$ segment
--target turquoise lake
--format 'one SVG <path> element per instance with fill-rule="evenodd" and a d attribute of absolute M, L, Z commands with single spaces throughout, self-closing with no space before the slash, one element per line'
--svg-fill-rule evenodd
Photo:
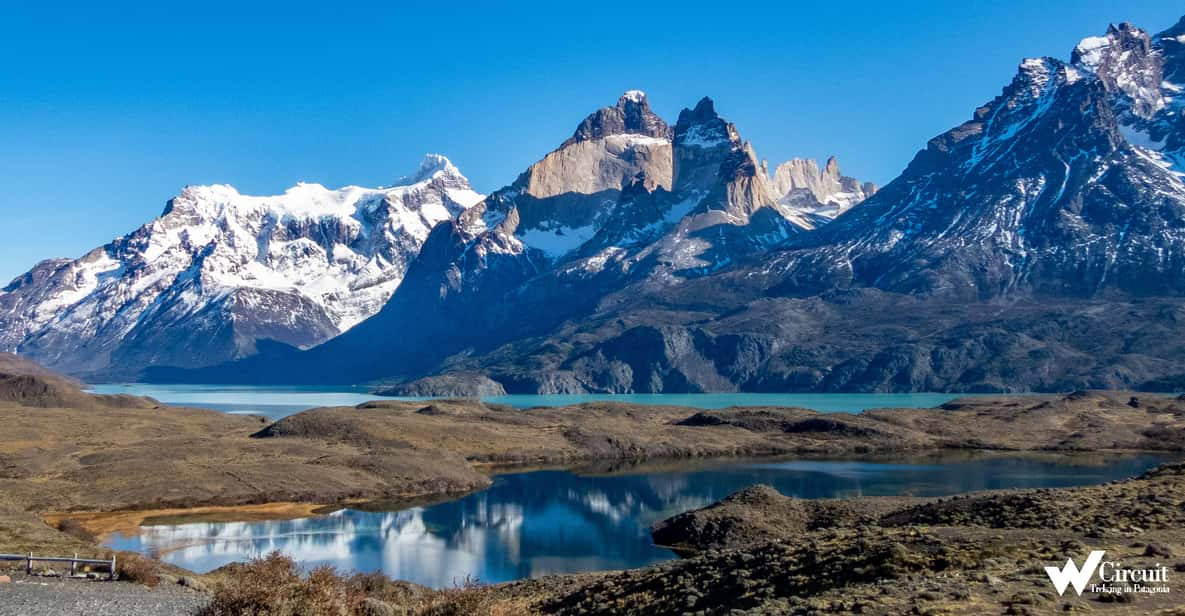
<path fill-rule="evenodd" d="M 166 404 L 209 408 L 231 413 L 263 415 L 275 419 L 308 409 L 324 406 L 351 406 L 373 399 L 397 399 L 420 400 L 425 398 L 382 398 L 369 393 L 365 387 L 351 388 L 195 385 L 117 384 L 94 385 L 89 389 L 96 393 L 150 396 Z M 722 393 L 716 394 L 525 395 L 512 395 L 484 398 L 487 402 L 504 404 L 520 408 L 567 405 L 596 400 L 605 400 L 643 404 L 660 404 L 712 409 L 733 406 L 795 406 L 826 412 L 857 412 L 870 408 L 901 407 L 926 408 L 940 405 L 961 395 L 936 393 L 887 394 L 800 394 Z"/>

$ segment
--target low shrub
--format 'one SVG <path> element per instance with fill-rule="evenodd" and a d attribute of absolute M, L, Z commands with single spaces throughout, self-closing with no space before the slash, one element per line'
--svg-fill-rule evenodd
<path fill-rule="evenodd" d="M 118 552 L 116 556 L 116 572 L 118 579 L 135 582 L 151 587 L 157 586 L 160 582 L 160 563 L 133 552 Z"/>
<path fill-rule="evenodd" d="M 492 587 L 480 584 L 475 580 L 467 578 L 458 588 L 436 591 L 429 594 L 413 613 L 419 616 L 515 616 L 532 613 L 526 600 L 499 598 Z"/>
<path fill-rule="evenodd" d="M 96 538 L 79 520 L 71 518 L 64 518 L 57 525 L 57 529 L 62 532 L 73 537 L 89 543 L 96 542 Z"/>
<path fill-rule="evenodd" d="M 302 577 L 300 569 L 292 559 L 277 552 L 233 568 L 216 589 L 212 600 L 198 616 L 430 616 L 517 616 L 531 613 L 527 601 L 499 598 L 493 588 L 469 579 L 455 589 L 436 591 L 392 580 L 378 573 L 343 576 L 331 567 L 318 567 Z"/>

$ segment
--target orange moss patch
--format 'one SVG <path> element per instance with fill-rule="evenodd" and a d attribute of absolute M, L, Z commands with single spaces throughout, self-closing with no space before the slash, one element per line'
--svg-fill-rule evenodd
<path fill-rule="evenodd" d="M 282 502 L 236 506 L 208 506 L 204 507 L 101 512 L 50 512 L 42 515 L 43 521 L 56 528 L 65 519 L 75 520 L 93 534 L 100 537 L 116 532 L 137 532 L 140 526 L 159 524 L 175 524 L 195 522 L 217 522 L 295 519 L 316 516 L 324 510 L 322 505 L 306 503 Z"/>

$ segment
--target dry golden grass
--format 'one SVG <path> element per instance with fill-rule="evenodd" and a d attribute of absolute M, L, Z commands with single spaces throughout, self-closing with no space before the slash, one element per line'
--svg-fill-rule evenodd
<path fill-rule="evenodd" d="M 293 560 L 279 553 L 273 553 L 243 565 L 234 566 L 216 587 L 212 601 L 198 616 L 373 616 L 387 614 L 414 616 L 500 616 L 532 614 L 527 600 L 501 598 L 495 588 L 468 581 L 458 588 L 434 591 L 392 580 L 379 574 L 342 575 L 331 567 L 317 567 L 304 576 Z"/>

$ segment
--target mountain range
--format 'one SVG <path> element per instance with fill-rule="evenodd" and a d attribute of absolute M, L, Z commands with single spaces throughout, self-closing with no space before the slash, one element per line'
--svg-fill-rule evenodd
<path fill-rule="evenodd" d="M 301 184 L 276 197 L 246 196 L 225 185 L 187 187 L 168 203 L 159 218 L 77 259 L 54 259 L 41 262 L 0 290 L 0 348 L 30 357 L 57 370 L 81 376 L 134 379 L 145 366 L 201 367 L 253 354 L 258 344 L 277 343 L 303 349 L 324 342 L 377 312 L 395 290 L 431 228 L 483 199 L 444 156 L 428 155 L 416 173 L 390 188 L 368 189 L 351 186 L 333 191 L 317 184 Z"/>
<path fill-rule="evenodd" d="M 379 190 L 296 187 L 281 198 L 241 198 L 227 186 L 185 190 L 155 222 L 76 261 L 45 261 L 0 293 L 0 345 L 77 375 L 172 381 L 279 383 L 383 383 L 392 393 L 433 394 L 755 391 L 1003 391 L 1119 387 L 1178 390 L 1185 382 L 1185 348 L 1177 325 L 1185 316 L 1185 20 L 1155 36 L 1126 23 L 1080 42 L 1068 59 L 1026 59 L 999 96 L 976 110 L 968 121 L 930 140 L 898 177 L 882 189 L 842 175 L 835 161 L 792 160 L 771 169 L 707 98 L 680 113 L 673 126 L 652 112 L 644 93 L 634 90 L 584 119 L 570 137 L 505 187 L 483 198 L 443 158 L 431 158 L 403 187 Z"/>

